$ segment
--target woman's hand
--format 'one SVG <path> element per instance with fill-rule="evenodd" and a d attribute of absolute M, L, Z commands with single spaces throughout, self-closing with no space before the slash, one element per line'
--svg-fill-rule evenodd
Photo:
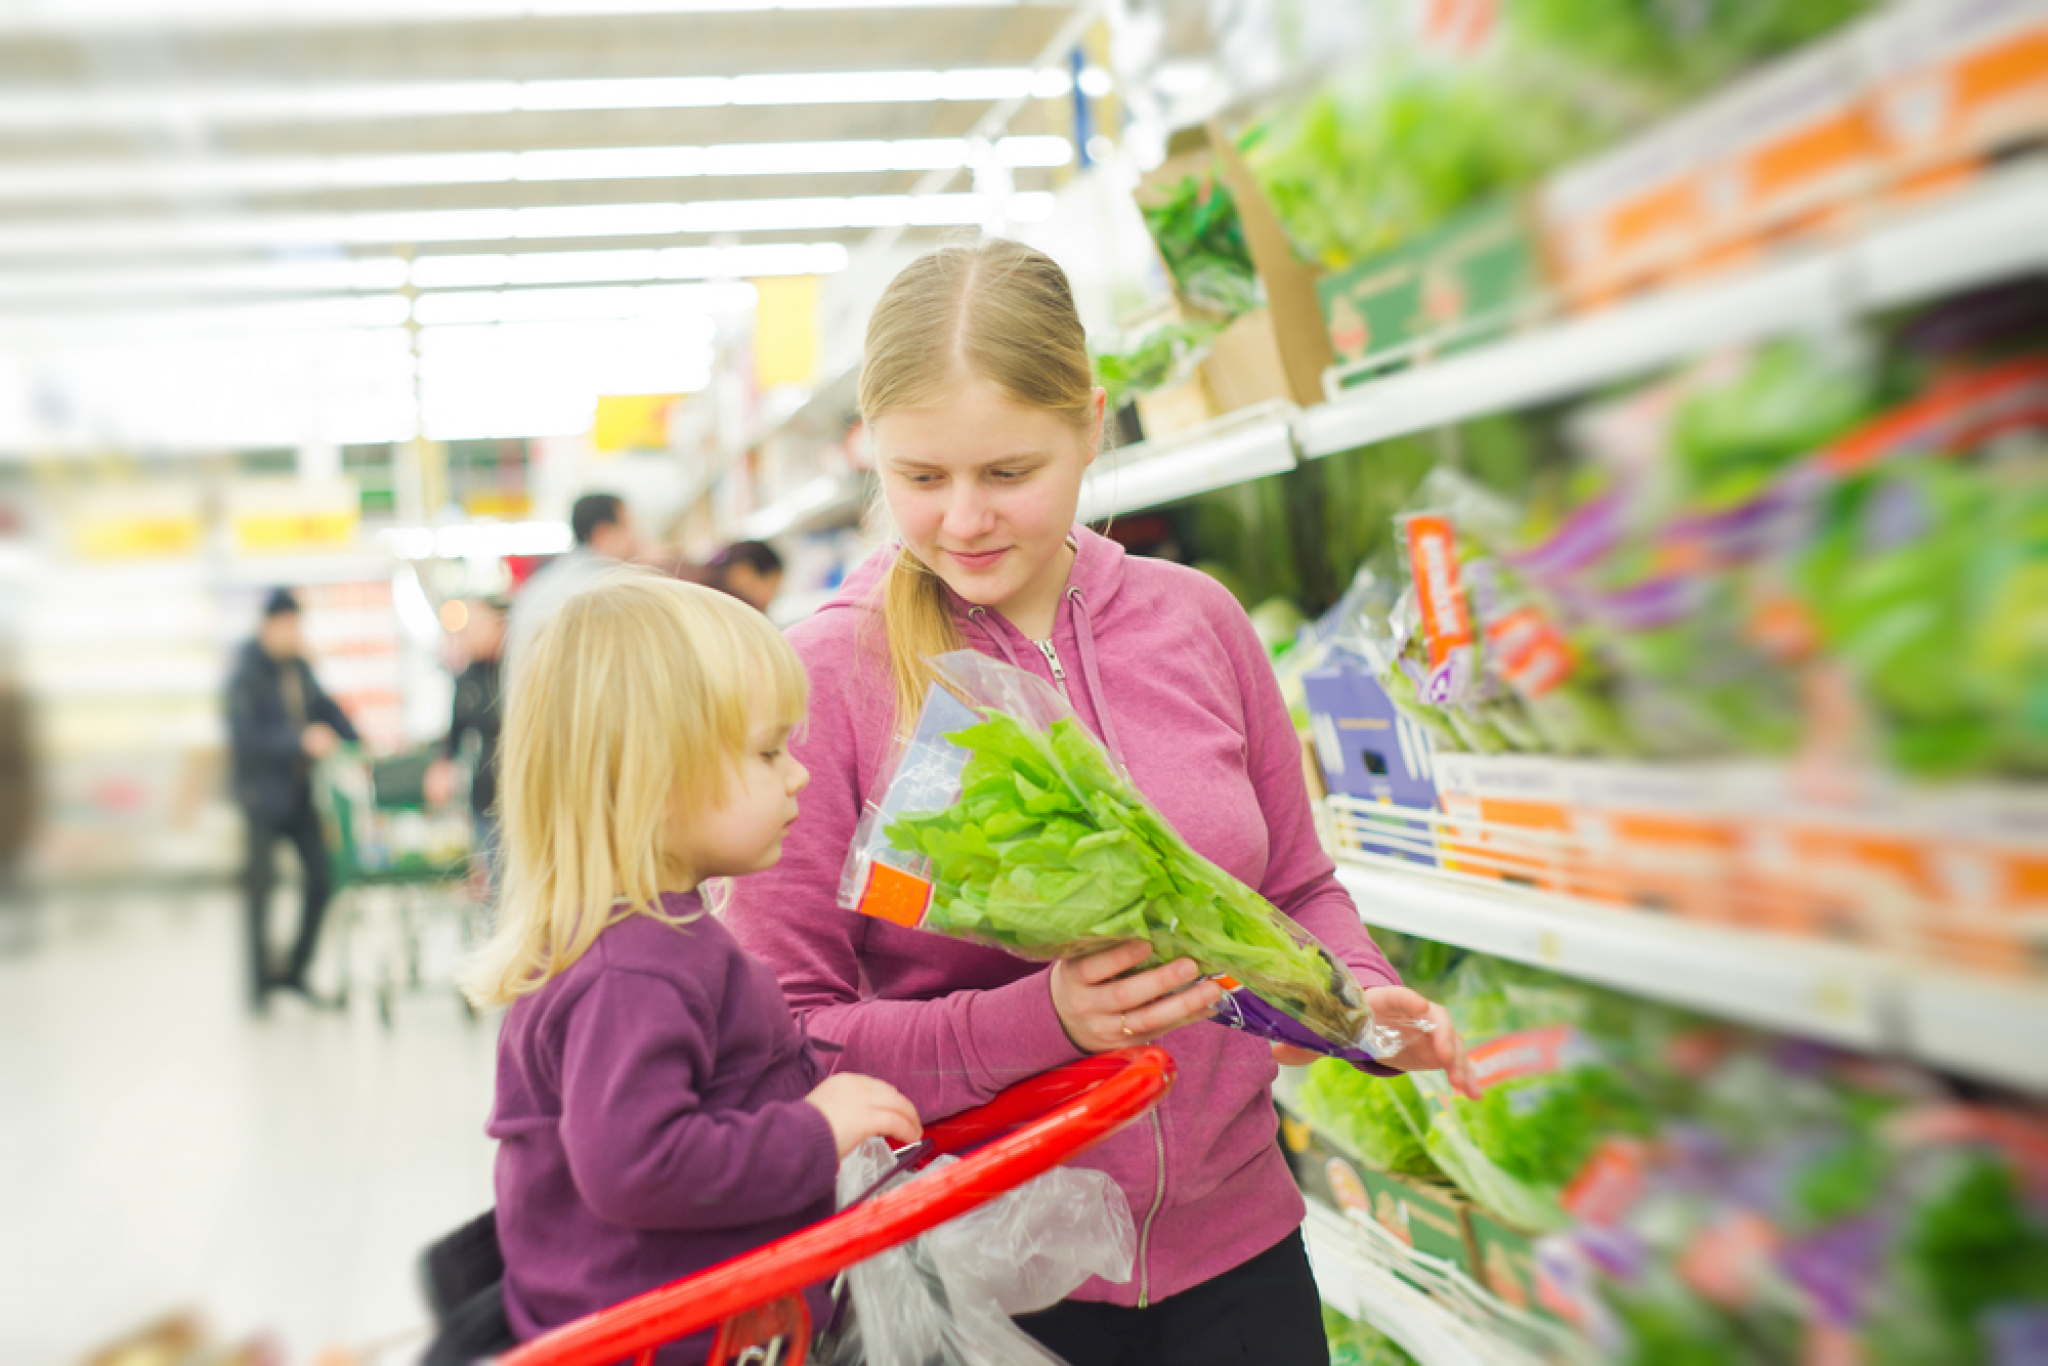
<path fill-rule="evenodd" d="M 1382 1059 L 1385 1065 L 1406 1072 L 1443 1070 L 1453 1088 L 1470 1099 L 1479 1100 L 1481 1093 L 1460 1036 L 1446 1009 L 1405 986 L 1381 986 L 1367 989 L 1364 994 L 1367 1005 L 1378 1019 L 1389 1021 L 1422 1019 L 1430 1022 L 1429 1032 L 1416 1034 L 1400 1052 Z"/>
<path fill-rule="evenodd" d="M 1406 987 L 1379 987 L 1366 990 L 1365 998 L 1376 1017 L 1384 1019 L 1427 1019 L 1432 1029 L 1413 1038 L 1399 1053 L 1382 1060 L 1385 1065 L 1402 1071 L 1444 1070 L 1454 1089 L 1475 1100 L 1481 1092 L 1474 1078 L 1461 1039 L 1446 1010 Z M 1306 1066 L 1324 1056 L 1310 1050 L 1275 1042 L 1271 1052 L 1280 1066 Z"/>
<path fill-rule="evenodd" d="M 899 1145 L 918 1141 L 922 1130 L 914 1105 L 894 1087 L 878 1079 L 850 1072 L 830 1076 L 804 1098 L 822 1113 L 830 1126 L 839 1158 L 843 1159 L 867 1138 L 879 1136 Z"/>
<path fill-rule="evenodd" d="M 1079 1050 L 1091 1054 L 1154 1041 L 1186 1023 L 1211 1018 L 1223 992 L 1214 981 L 1188 988 L 1201 973 L 1193 961 L 1184 958 L 1132 976 L 1124 976 L 1151 955 L 1148 943 L 1134 941 L 1087 956 L 1058 962 L 1051 972 L 1052 1000 L 1066 1034 Z"/>

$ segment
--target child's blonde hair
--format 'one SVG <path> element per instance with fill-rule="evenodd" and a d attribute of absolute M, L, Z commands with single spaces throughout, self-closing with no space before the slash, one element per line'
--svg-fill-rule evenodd
<path fill-rule="evenodd" d="M 1083 434 L 1093 425 L 1095 381 L 1082 324 L 1066 274 L 1049 256 L 1021 243 L 995 238 L 974 245 L 943 247 L 914 260 L 888 286 L 868 321 L 858 396 L 862 419 L 869 424 L 892 412 L 923 407 L 943 399 L 963 375 L 992 382 L 1017 404 L 1051 412 Z M 915 717 L 934 674 L 927 660 L 962 646 L 940 578 L 906 549 L 898 552 L 879 589 L 899 720 Z"/>
<path fill-rule="evenodd" d="M 505 1005 L 543 985 L 577 961 L 609 924 L 635 913 L 663 918 L 658 894 L 697 880 L 668 847 L 668 817 L 678 801 L 691 810 L 713 810 L 723 802 L 734 765 L 749 752 L 752 702 L 764 699 L 781 725 L 800 722 L 807 702 L 807 679 L 793 650 L 766 618 L 734 597 L 636 569 L 622 568 L 566 600 L 516 657 L 501 748 L 499 798 L 505 857 L 498 930 L 465 978 L 464 991 L 478 1005 Z"/>

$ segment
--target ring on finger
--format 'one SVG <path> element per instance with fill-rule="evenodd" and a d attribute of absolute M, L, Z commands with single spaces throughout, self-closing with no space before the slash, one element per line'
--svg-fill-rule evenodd
<path fill-rule="evenodd" d="M 1129 1028 L 1126 1016 L 1119 1014 L 1119 1021 L 1121 1032 L 1126 1036 L 1134 1037 L 1135 1033 Z"/>

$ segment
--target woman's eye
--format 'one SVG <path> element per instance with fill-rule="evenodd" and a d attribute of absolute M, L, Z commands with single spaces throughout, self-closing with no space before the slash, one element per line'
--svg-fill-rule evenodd
<path fill-rule="evenodd" d="M 766 751 L 762 752 L 761 757 L 771 764 L 777 761 L 781 757 L 784 751 L 779 747 Z"/>

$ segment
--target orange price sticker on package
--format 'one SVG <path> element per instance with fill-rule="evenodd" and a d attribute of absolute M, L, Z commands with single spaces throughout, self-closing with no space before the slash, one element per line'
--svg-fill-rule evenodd
<path fill-rule="evenodd" d="M 1472 679 L 1474 632 L 1458 570 L 1456 533 L 1450 519 L 1439 515 L 1425 514 L 1407 517 L 1404 528 L 1410 569 L 1428 651 L 1430 670 L 1425 692 L 1428 701 L 1443 706 L 1463 697 Z"/>
<path fill-rule="evenodd" d="M 1584 1052 L 1577 1031 L 1568 1024 L 1501 1035 L 1471 1048 L 1468 1056 L 1475 1077 L 1484 1087 L 1554 1073 L 1573 1064 Z"/>
<path fill-rule="evenodd" d="M 931 902 L 934 888 L 929 880 L 878 861 L 870 862 L 858 905 L 859 913 L 915 930 L 922 924 Z"/>
<path fill-rule="evenodd" d="M 1523 696 L 1533 698 L 1542 696 L 1566 680 L 1572 671 L 1572 657 L 1569 645 L 1546 617 L 1534 607 L 1521 607 L 1497 619 L 1486 628 L 1487 643 L 1498 660 L 1502 676 Z"/>

